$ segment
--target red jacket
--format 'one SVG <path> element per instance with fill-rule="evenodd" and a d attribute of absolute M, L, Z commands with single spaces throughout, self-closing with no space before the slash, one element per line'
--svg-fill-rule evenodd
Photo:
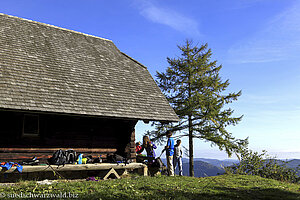
<path fill-rule="evenodd" d="M 138 153 L 142 148 L 142 146 L 136 146 L 136 153 L 141 154 L 141 153 L 142 152 Z"/>

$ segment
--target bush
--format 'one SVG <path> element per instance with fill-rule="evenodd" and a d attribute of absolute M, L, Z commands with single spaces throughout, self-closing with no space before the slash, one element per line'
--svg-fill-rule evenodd
<path fill-rule="evenodd" d="M 234 166 L 225 167 L 226 174 L 227 173 L 239 174 L 246 175 L 257 175 L 265 178 L 269 178 L 281 181 L 285 181 L 295 183 L 299 182 L 299 178 L 295 169 L 288 168 L 287 165 L 288 161 L 284 161 L 278 160 L 269 156 L 265 150 L 260 154 L 246 148 L 241 150 L 237 155 L 239 160 L 239 164 L 235 164 Z"/>

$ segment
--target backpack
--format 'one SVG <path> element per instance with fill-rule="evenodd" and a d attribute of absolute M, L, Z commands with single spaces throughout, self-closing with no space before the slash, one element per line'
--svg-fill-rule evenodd
<path fill-rule="evenodd" d="M 86 163 L 93 163 L 94 161 L 93 157 L 91 156 L 93 155 L 86 155 L 88 156 L 83 156 L 87 159 Z"/>
<path fill-rule="evenodd" d="M 107 162 L 112 163 L 117 163 L 124 162 L 125 158 L 123 156 L 116 154 L 108 154 L 107 157 Z"/>
<path fill-rule="evenodd" d="M 55 151 L 52 156 L 52 157 L 48 159 L 48 163 L 52 165 L 65 165 L 67 161 L 66 155 L 65 151 L 64 151 L 60 149 L 60 150 Z"/>
<path fill-rule="evenodd" d="M 155 159 L 153 164 L 152 165 L 153 167 L 157 167 L 161 169 L 161 167 L 162 169 L 164 165 L 161 159 L 159 158 L 161 157 L 159 157 Z"/>
<path fill-rule="evenodd" d="M 66 150 L 65 152 L 66 160 L 66 164 L 74 164 L 76 162 L 77 158 L 76 152 L 74 150 L 70 149 L 71 150 Z"/>
<path fill-rule="evenodd" d="M 101 154 L 100 156 L 92 160 L 92 163 L 102 163 L 103 161 L 101 157 Z"/>
<path fill-rule="evenodd" d="M 119 163 L 117 164 L 121 163 L 125 163 L 125 165 L 130 163 L 133 161 L 130 159 L 128 159 L 120 155 L 116 154 L 108 154 L 107 156 L 107 160 L 105 160 L 109 163 Z"/>

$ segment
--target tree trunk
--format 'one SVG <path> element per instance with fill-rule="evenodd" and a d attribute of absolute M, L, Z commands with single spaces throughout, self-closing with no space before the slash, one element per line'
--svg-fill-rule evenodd
<path fill-rule="evenodd" d="M 194 170 L 193 147 L 193 135 L 192 124 L 193 126 L 192 117 L 192 113 L 188 114 L 188 120 L 189 138 L 189 175 L 192 177 L 194 177 Z M 190 44 L 187 40 L 187 50 L 188 48 L 187 55 L 187 61 L 189 69 L 188 80 L 188 96 L 189 100 L 191 99 L 192 95 L 191 81 L 192 81 L 191 73 L 190 60 L 191 59 L 190 56 L 191 49 L 189 48 L 189 44 Z"/>
<path fill-rule="evenodd" d="M 194 177 L 194 167 L 193 152 L 193 141 L 192 126 L 192 122 L 191 117 L 190 115 L 188 119 L 189 135 L 189 175 L 192 177 Z"/>

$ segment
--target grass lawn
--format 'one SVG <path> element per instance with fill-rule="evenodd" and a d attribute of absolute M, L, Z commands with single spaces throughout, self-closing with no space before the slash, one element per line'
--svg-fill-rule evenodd
<path fill-rule="evenodd" d="M 119 180 L 95 181 L 56 181 L 49 185 L 41 185 L 34 181 L 23 181 L 11 186 L 0 185 L 0 200 L 2 195 L 3 199 L 17 199 L 18 197 L 13 198 L 13 194 L 17 195 L 56 194 L 66 195 L 62 198 L 66 200 L 69 194 L 71 198 L 68 199 L 76 199 L 76 194 L 78 194 L 77 199 L 150 199 L 148 200 L 157 199 L 237 199 L 241 200 L 248 199 L 300 199 L 300 185 L 281 182 L 270 179 L 266 179 L 256 176 L 232 175 L 221 175 L 223 176 L 201 178 L 181 177 L 178 176 L 174 177 L 158 176 L 160 177 L 150 177 L 132 176 L 128 178 L 124 178 Z M 34 199 L 31 195 L 30 199 Z M 60 199 L 58 197 L 52 199 Z"/>

